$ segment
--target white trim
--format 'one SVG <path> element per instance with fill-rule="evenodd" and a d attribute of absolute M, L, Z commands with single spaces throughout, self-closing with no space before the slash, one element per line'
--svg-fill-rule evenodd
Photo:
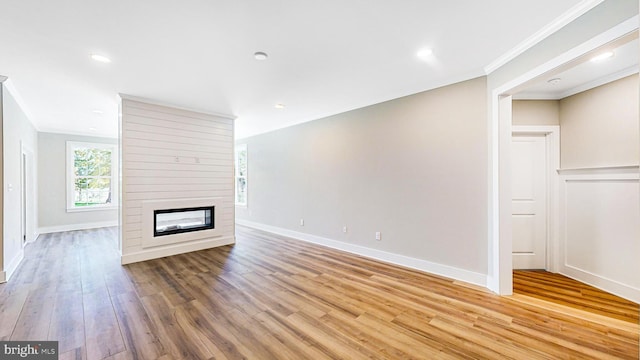
<path fill-rule="evenodd" d="M 606 45 L 638 30 L 640 15 L 635 16 L 575 47 L 537 67 L 528 71 L 495 89 L 493 92 L 495 95 L 511 93 L 520 86 L 538 77 L 547 73 L 554 73 L 562 67 L 598 48 Z"/>
<path fill-rule="evenodd" d="M 0 75 L 0 84 L 5 82 L 8 78 L 7 76 Z"/>
<path fill-rule="evenodd" d="M 11 261 L 7 266 L 5 272 L 5 281 L 8 281 L 13 275 L 24 258 L 24 250 L 22 247 L 19 252 Z"/>
<path fill-rule="evenodd" d="M 638 73 L 639 71 L 638 65 L 635 65 L 619 71 L 593 80 L 568 89 L 560 92 L 546 93 L 532 93 L 522 92 L 513 96 L 514 99 L 519 100 L 558 100 L 589 90 Z"/>
<path fill-rule="evenodd" d="M 293 239 L 312 243 L 347 252 L 388 263 L 422 271 L 484 287 L 487 281 L 486 276 L 482 274 L 458 268 L 431 262 L 424 260 L 365 247 L 304 233 L 241 219 L 236 219 L 237 224 L 288 237 Z"/>
<path fill-rule="evenodd" d="M 4 271 L 0 271 L 0 283 L 5 283 L 7 280 L 6 276 L 6 272 Z M 0 80 L 2 80 L 1 78 L 0 76 Z"/>
<path fill-rule="evenodd" d="M 488 251 L 489 269 L 487 288 L 501 295 L 508 295 L 512 293 L 511 236 L 511 218 L 505 213 L 510 213 L 509 206 L 511 194 L 510 187 L 510 175 L 508 162 L 511 156 L 510 142 L 503 138 L 511 135 L 511 115 L 500 111 L 500 102 L 505 96 L 524 84 L 546 73 L 550 73 L 595 49 L 622 37 L 638 29 L 638 14 L 609 30 L 538 66 L 494 89 L 490 95 L 490 107 L 491 115 L 489 128 L 491 161 L 490 165 L 489 198 L 489 247 Z"/>
<path fill-rule="evenodd" d="M 485 73 L 489 74 L 496 70 L 556 32 L 576 19 L 603 2 L 605 0 L 584 0 L 579 3 L 532 35 L 516 46 L 493 61 L 484 68 Z"/>
<path fill-rule="evenodd" d="M 2 83 L 18 105 L 23 112 L 27 118 L 30 124 L 34 127 L 36 131 L 40 131 L 40 130 L 33 121 L 33 116 L 22 97 L 15 87 L 14 87 L 13 83 L 10 78 L 6 78 Z"/>
<path fill-rule="evenodd" d="M 67 208 L 66 211 L 67 213 L 82 212 L 102 211 L 117 210 L 118 210 L 118 205 L 106 205 L 102 204 L 100 205 L 96 205 L 85 207 Z"/>
<path fill-rule="evenodd" d="M 560 179 L 560 212 L 562 228 L 559 234 L 560 235 L 558 272 L 564 275 L 614 294 L 634 302 L 640 303 L 640 289 L 583 269 L 568 264 L 567 259 L 567 243 L 568 239 L 566 218 L 568 213 L 568 207 L 567 188 L 569 183 L 586 182 L 609 182 L 616 183 L 623 182 L 640 183 L 640 175 L 638 172 L 638 166 L 619 166 L 617 167 L 607 167 L 583 169 L 570 169 L 558 171 L 562 176 Z"/>
<path fill-rule="evenodd" d="M 93 229 L 98 228 L 118 226 L 119 225 L 117 220 L 108 221 L 85 223 L 73 224 L 52 226 L 38 227 L 38 235 L 43 234 L 59 232 L 71 231 Z"/>
<path fill-rule="evenodd" d="M 559 169 L 557 174 L 564 176 L 574 175 L 593 174 L 609 174 L 613 173 L 618 174 L 637 174 L 640 170 L 640 165 L 622 165 L 620 166 L 615 166 L 599 167 L 587 168 Z"/>
<path fill-rule="evenodd" d="M 566 276 L 576 280 L 606 291 L 610 293 L 621 297 L 636 303 L 640 303 L 640 289 L 619 282 L 581 269 L 568 265 L 564 265 L 561 273 Z"/>
<path fill-rule="evenodd" d="M 5 272 L 6 280 L 7 281 L 11 278 L 21 263 L 24 258 L 24 250 L 22 249 L 21 248 L 17 256 L 10 262 L 6 268 Z"/>
<path fill-rule="evenodd" d="M 118 145 L 109 143 L 79 141 L 67 140 L 65 149 L 66 153 L 66 212 L 81 212 L 101 210 L 117 210 L 118 206 L 119 194 L 118 188 L 119 182 L 118 169 L 119 171 L 119 156 Z M 74 169 L 74 150 L 78 148 L 106 149 L 111 151 L 111 173 L 110 177 L 111 191 L 111 203 L 107 204 L 94 205 L 85 207 L 75 206 L 74 197 L 74 182 L 75 178 Z"/>
<path fill-rule="evenodd" d="M 91 132 L 87 131 L 87 132 L 80 131 L 66 130 L 54 129 L 56 128 L 41 127 L 43 128 L 38 129 L 38 132 L 47 133 L 79 136 L 95 138 L 100 139 L 112 139 L 117 140 L 119 135 L 117 134 L 114 135 L 110 134 L 106 134 Z"/>
<path fill-rule="evenodd" d="M 236 116 L 223 113 L 213 112 L 200 109 L 196 109 L 177 105 L 167 102 L 159 101 L 146 98 L 119 93 L 118 96 L 123 100 L 128 100 L 141 103 L 155 105 L 186 111 L 219 117 L 231 120 L 235 120 L 237 118 Z"/>
<path fill-rule="evenodd" d="M 235 236 L 226 236 L 226 237 L 196 241 L 186 244 L 177 244 L 173 246 L 165 246 L 155 249 L 149 249 L 137 252 L 125 254 L 121 256 L 121 263 L 122 265 L 170 256 L 196 251 L 222 246 L 227 245 L 235 244 Z"/>

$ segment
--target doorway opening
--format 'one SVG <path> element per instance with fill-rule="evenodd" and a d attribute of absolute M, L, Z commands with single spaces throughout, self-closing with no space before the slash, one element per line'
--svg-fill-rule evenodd
<path fill-rule="evenodd" d="M 513 253 L 520 245 L 513 242 L 514 231 L 512 187 L 512 137 L 514 128 L 512 124 L 512 96 L 541 81 L 546 81 L 556 75 L 587 61 L 596 53 L 637 39 L 637 16 L 629 20 L 582 45 L 534 69 L 497 89 L 492 93 L 494 114 L 493 120 L 494 136 L 492 141 L 493 157 L 496 165 L 492 173 L 493 183 L 492 211 L 494 218 L 491 242 L 492 255 L 490 275 L 488 284 L 491 289 L 503 295 L 511 295 L 513 290 L 513 274 L 514 264 Z M 558 201 L 547 199 L 547 209 L 552 213 L 547 216 L 553 222 L 547 225 L 546 270 L 557 272 L 561 249 L 558 239 L 561 231 L 552 223 L 559 220 L 562 211 L 553 203 Z M 563 192 L 557 180 L 548 184 L 557 194 Z M 552 174 L 558 174 L 559 166 L 552 170 Z"/>
<path fill-rule="evenodd" d="M 20 211 L 21 227 L 21 244 L 23 248 L 29 242 L 35 240 L 36 232 L 35 196 L 36 192 L 35 177 L 35 171 L 34 154 L 32 150 L 22 144 L 21 143 L 20 182 L 21 207 Z"/>

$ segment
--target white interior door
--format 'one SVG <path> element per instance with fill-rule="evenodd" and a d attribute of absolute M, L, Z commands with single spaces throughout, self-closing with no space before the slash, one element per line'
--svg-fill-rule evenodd
<path fill-rule="evenodd" d="M 512 203 L 513 251 L 513 269 L 546 269 L 547 223 L 546 206 L 547 169 L 546 162 L 546 135 L 514 135 L 512 139 Z"/>
<path fill-rule="evenodd" d="M 32 152 L 23 147 L 22 151 L 21 166 L 21 230 L 22 244 L 23 246 L 28 242 L 35 240 L 36 234 L 35 224 L 36 222 L 36 215 L 35 196 L 36 192 L 35 177 L 34 157 Z"/>

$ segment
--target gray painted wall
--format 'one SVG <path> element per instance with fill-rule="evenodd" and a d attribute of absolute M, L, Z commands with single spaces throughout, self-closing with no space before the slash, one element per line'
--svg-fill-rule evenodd
<path fill-rule="evenodd" d="M 639 161 L 638 153 L 640 142 L 639 133 L 639 74 L 635 74 L 559 100 L 514 100 L 512 110 L 512 125 L 559 125 L 561 129 L 561 169 L 590 168 L 637 165 Z"/>
<path fill-rule="evenodd" d="M 21 168 L 22 146 L 32 151 L 34 156 L 32 161 L 37 162 L 37 133 L 27 116 L 16 101 L 10 91 L 3 85 L 2 107 L 3 115 L 3 145 L 4 199 L 3 234 L 4 244 L 4 266 L 9 269 L 22 253 L 21 206 Z M 27 210 L 33 222 L 37 220 L 35 212 L 32 208 Z M 33 199 L 37 196 L 34 191 L 30 195 Z"/>
<path fill-rule="evenodd" d="M 238 141 L 248 144 L 249 172 L 248 208 L 237 207 L 237 218 L 408 256 L 496 277 L 495 259 L 496 249 L 489 247 L 489 239 L 493 231 L 489 224 L 489 172 L 498 165 L 490 161 L 488 154 L 491 144 L 493 110 L 487 107 L 492 101 L 491 92 L 503 84 L 585 42 L 638 13 L 638 0 L 607 0 L 598 6 L 483 79 L 453 85 Z M 382 231 L 382 242 L 374 241 L 374 231 Z M 350 229 L 345 235 L 341 230 L 346 224 Z M 298 225 L 301 218 L 305 218 L 305 226 Z"/>
<path fill-rule="evenodd" d="M 639 128 L 639 88 L 638 73 L 630 76 L 560 100 L 561 148 L 561 168 L 578 168 L 638 165 L 639 161 L 638 155 L 640 140 L 638 136 Z"/>
<path fill-rule="evenodd" d="M 39 154 L 38 169 L 38 189 L 39 197 L 38 210 L 39 226 L 42 232 L 81 228 L 98 223 L 117 223 L 118 215 L 118 209 L 88 211 L 84 212 L 66 212 L 66 141 L 73 141 L 118 144 L 117 139 L 39 132 L 38 137 L 38 150 Z"/>
<path fill-rule="evenodd" d="M 512 103 L 512 125 L 529 126 L 556 126 L 560 125 L 560 104 L 558 100 L 514 100 Z"/>
<path fill-rule="evenodd" d="M 236 209 L 238 218 L 287 229 L 485 274 L 487 270 L 487 190 L 487 161 L 486 84 L 485 77 L 471 80 L 238 141 L 248 145 L 248 207 Z M 375 241 L 375 231 L 382 232 L 382 241 Z M 348 233 L 342 233 L 343 224 L 348 226 Z M 306 221 L 303 227 L 298 224 L 301 217 Z"/>

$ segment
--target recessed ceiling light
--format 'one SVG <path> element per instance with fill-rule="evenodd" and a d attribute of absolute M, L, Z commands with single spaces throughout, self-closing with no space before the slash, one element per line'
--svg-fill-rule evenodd
<path fill-rule="evenodd" d="M 287 106 L 286 105 L 281 103 L 278 103 L 273 106 L 277 109 L 283 109 Z"/>
<path fill-rule="evenodd" d="M 560 81 L 561 83 L 561 78 L 553 78 L 549 80 L 548 79 L 548 83 L 552 85 L 555 85 L 559 83 Z"/>
<path fill-rule="evenodd" d="M 254 54 L 254 58 L 257 60 L 265 60 L 269 57 L 268 56 L 265 52 L 255 52 Z"/>
<path fill-rule="evenodd" d="M 90 57 L 94 60 L 100 62 L 106 63 L 110 63 L 112 61 L 107 57 L 102 55 L 96 54 L 90 54 Z"/>
<path fill-rule="evenodd" d="M 594 62 L 600 62 L 613 57 L 614 56 L 614 52 L 612 51 L 607 51 L 591 58 L 591 61 Z"/>
<path fill-rule="evenodd" d="M 430 59 L 433 55 L 433 50 L 429 48 L 424 48 L 417 52 L 417 57 L 421 59 L 422 60 L 426 60 Z"/>
<path fill-rule="evenodd" d="M 97 110 L 94 110 L 91 112 L 97 115 L 99 115 L 103 114 L 103 111 L 101 110 L 95 109 Z"/>
<path fill-rule="evenodd" d="M 94 132 L 98 130 L 94 127 L 90 127 L 89 130 L 89 131 Z"/>

